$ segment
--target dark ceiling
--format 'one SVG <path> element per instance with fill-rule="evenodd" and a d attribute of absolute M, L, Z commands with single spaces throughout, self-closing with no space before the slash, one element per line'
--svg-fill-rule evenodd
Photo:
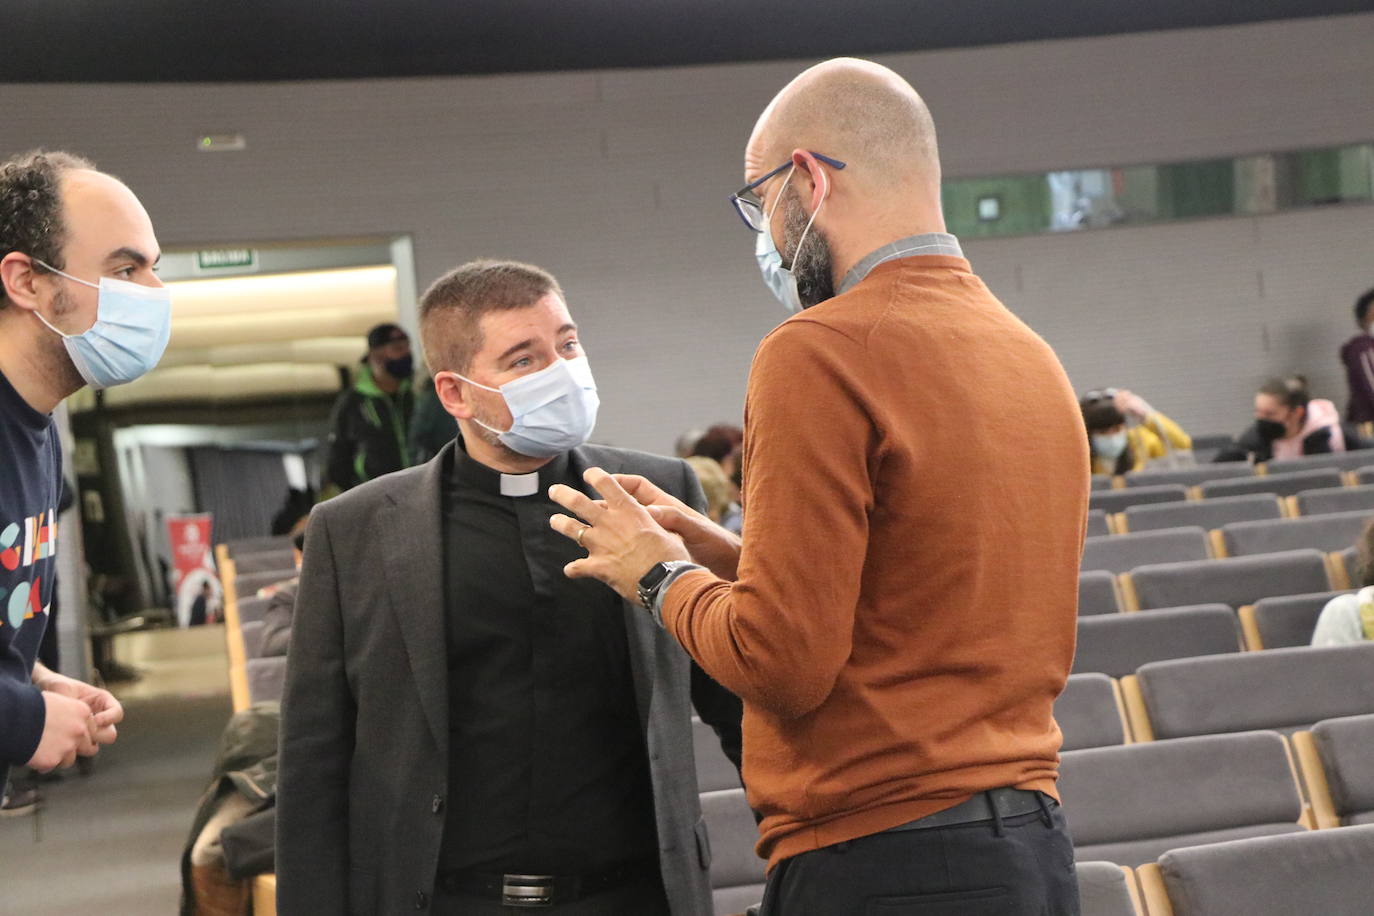
<path fill-rule="evenodd" d="M 633 0 L 137 0 L 0 0 L 0 82 L 292 80 L 643 67 L 911 51 L 1362 12 L 1374 9 L 1374 0 L 997 0 Z"/>

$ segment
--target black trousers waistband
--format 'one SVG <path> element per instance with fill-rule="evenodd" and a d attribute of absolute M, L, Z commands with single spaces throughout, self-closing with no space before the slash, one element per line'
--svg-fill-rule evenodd
<path fill-rule="evenodd" d="M 990 821 L 998 822 L 1002 819 L 1038 812 L 1048 816 L 1049 807 L 1058 804 L 1054 799 L 1037 791 L 1016 789 L 1011 787 L 1002 787 L 980 793 L 960 804 L 928 816 L 890 828 L 887 832 L 929 829 Z"/>

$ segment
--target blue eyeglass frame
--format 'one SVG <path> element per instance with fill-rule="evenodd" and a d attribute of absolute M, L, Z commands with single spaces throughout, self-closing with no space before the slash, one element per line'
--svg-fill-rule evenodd
<path fill-rule="evenodd" d="M 747 199 L 744 195 L 753 193 L 756 188 L 795 164 L 790 158 L 787 162 L 774 169 L 732 194 L 730 198 L 733 207 L 741 219 L 751 231 L 758 233 L 763 231 L 762 226 L 755 226 L 743 208 L 748 207 L 758 211 L 762 217 L 761 201 Z M 821 162 L 837 170 L 843 170 L 847 163 L 810 150 L 811 155 Z M 754 194 L 755 199 L 759 196 Z"/>

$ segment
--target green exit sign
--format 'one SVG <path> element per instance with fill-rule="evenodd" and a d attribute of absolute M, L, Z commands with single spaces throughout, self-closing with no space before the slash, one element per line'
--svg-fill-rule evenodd
<path fill-rule="evenodd" d="M 202 270 L 210 270 L 234 268 L 252 267 L 256 262 L 256 253 L 254 249 L 240 248 L 236 249 L 221 249 L 201 250 L 197 252 L 197 266 Z"/>

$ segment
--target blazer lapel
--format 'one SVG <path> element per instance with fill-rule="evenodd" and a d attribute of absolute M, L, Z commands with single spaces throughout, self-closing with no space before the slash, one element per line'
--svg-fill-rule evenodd
<path fill-rule="evenodd" d="M 379 533 L 383 541 L 383 565 L 392 610 L 398 619 L 407 656 L 424 712 L 443 760 L 447 760 L 449 727 L 446 630 L 443 595 L 441 489 L 444 468 L 451 466 L 451 452 L 454 446 L 451 442 L 415 476 L 407 478 L 405 487 L 397 487 L 388 492 L 384 531 Z"/>

